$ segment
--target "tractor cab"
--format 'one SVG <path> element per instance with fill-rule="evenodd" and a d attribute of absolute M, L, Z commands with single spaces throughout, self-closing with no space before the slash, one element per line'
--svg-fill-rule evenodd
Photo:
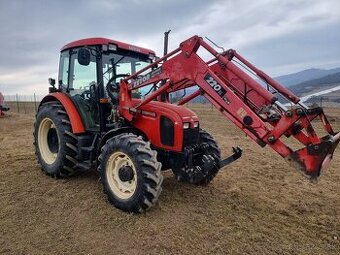
<path fill-rule="evenodd" d="M 99 131 L 100 127 L 106 125 L 110 116 L 112 109 L 115 110 L 118 104 L 119 82 L 121 79 L 129 76 L 145 67 L 151 63 L 155 57 L 155 52 L 151 50 L 104 38 L 91 38 L 72 42 L 64 46 L 61 51 L 59 66 L 58 85 L 58 89 L 54 88 L 54 82 L 51 78 L 50 83 L 53 87 L 51 92 L 56 91 L 66 92 L 70 96 L 82 118 L 86 130 Z M 143 97 L 147 92 L 148 88 L 143 88 L 143 91 L 134 90 L 133 97 L 138 98 Z"/>

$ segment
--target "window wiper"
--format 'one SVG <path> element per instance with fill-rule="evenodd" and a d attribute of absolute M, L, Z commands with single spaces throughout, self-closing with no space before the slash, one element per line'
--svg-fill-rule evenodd
<path fill-rule="evenodd" d="M 122 56 L 117 62 L 113 62 L 112 65 L 112 67 L 111 67 L 106 71 L 102 74 L 104 75 L 113 69 L 119 62 L 123 60 L 126 56 Z"/>

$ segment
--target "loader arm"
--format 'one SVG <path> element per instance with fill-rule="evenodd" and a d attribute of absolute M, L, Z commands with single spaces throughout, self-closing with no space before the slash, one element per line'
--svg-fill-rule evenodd
<path fill-rule="evenodd" d="M 311 179 L 318 179 L 322 169 L 327 167 L 340 139 L 340 133 L 334 132 L 321 107 L 310 108 L 299 102 L 301 99 L 247 61 L 234 50 L 230 50 L 220 53 L 215 50 L 200 37 L 194 36 L 182 42 L 179 47 L 162 58 L 120 82 L 120 99 L 119 112 L 126 119 L 132 121 L 139 107 L 148 103 L 153 100 L 162 99 L 161 95 L 190 87 L 197 86 L 197 91 L 183 98 L 178 104 L 185 104 L 197 96 L 202 95 L 213 104 L 216 108 L 262 147 L 268 145 L 293 165 L 305 175 Z M 155 87 L 154 91 L 136 104 L 131 99 L 131 91 L 151 84 Z M 318 137 L 311 123 L 316 117 L 321 119 L 326 135 L 322 137 Z M 295 138 L 303 147 L 295 151 L 290 148 L 283 137 Z M 202 49 L 212 56 L 211 61 L 204 61 L 197 50 Z M 289 108 L 279 102 L 277 98 L 283 98 L 291 104 Z M 251 76 L 254 75 L 265 83 L 266 88 Z"/>

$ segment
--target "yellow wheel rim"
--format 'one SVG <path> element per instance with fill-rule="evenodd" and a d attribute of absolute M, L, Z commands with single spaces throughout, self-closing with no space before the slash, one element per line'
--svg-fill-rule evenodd
<path fill-rule="evenodd" d="M 38 144 L 41 157 L 45 162 L 47 164 L 53 164 L 56 160 L 58 154 L 59 148 L 59 138 L 57 134 L 55 125 L 51 119 L 47 118 L 46 118 L 41 121 L 41 122 L 39 126 L 38 133 Z M 51 140 L 51 136 L 57 136 L 57 141 L 56 138 L 55 138 Z"/>
<path fill-rule="evenodd" d="M 112 191 L 119 199 L 126 200 L 132 197 L 136 190 L 137 184 L 137 174 L 136 169 L 130 157 L 126 154 L 122 152 L 114 152 L 109 158 L 106 165 L 106 175 L 109 186 Z M 122 167 L 130 167 L 133 172 L 133 178 L 128 181 L 122 181 L 119 175 L 119 172 Z"/>

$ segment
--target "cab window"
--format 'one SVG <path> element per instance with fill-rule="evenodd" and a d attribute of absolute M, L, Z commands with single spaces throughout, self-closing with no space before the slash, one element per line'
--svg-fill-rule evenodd
<path fill-rule="evenodd" d="M 71 54 L 72 54 L 71 59 L 71 68 L 70 73 L 71 75 L 69 81 L 69 86 L 70 94 L 73 95 L 80 94 L 86 90 L 89 90 L 90 86 L 91 85 L 97 82 L 96 63 L 96 58 L 91 53 L 91 60 L 89 64 L 90 65 L 84 66 L 79 64 L 78 59 L 78 50 L 73 50 Z"/>
<path fill-rule="evenodd" d="M 69 64 L 69 51 L 65 51 L 61 53 L 59 65 L 59 78 L 58 83 L 60 87 L 65 87 L 66 89 L 68 82 Z"/>
<path fill-rule="evenodd" d="M 126 55 L 121 54 L 117 53 L 111 53 L 107 55 L 103 55 L 103 66 L 104 82 L 105 84 L 109 81 L 112 76 L 117 75 L 121 75 L 123 74 L 128 76 L 142 69 L 150 64 L 151 60 L 147 58 L 142 59 L 137 57 Z M 137 89 L 132 92 L 132 98 L 138 98 L 143 97 L 143 90 L 146 94 L 150 89 L 150 85 L 145 88 L 140 89 L 142 90 Z M 119 85 L 120 80 L 124 78 L 118 76 L 113 82 Z M 140 75 L 143 75 L 151 70 L 147 70 L 147 71 Z"/>

